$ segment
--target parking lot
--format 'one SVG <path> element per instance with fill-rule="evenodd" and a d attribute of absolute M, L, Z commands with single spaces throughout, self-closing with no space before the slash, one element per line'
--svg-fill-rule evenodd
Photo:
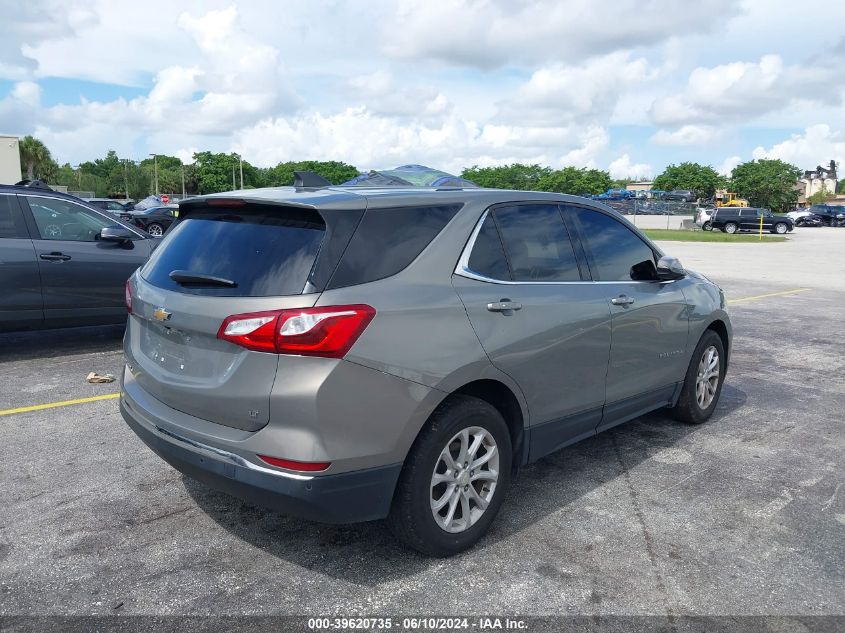
<path fill-rule="evenodd" d="M 717 414 L 699 428 L 681 425 L 657 412 L 547 457 L 521 471 L 489 536 L 471 551 L 448 560 L 426 559 L 397 545 L 381 522 L 336 527 L 308 523 L 252 507 L 186 479 L 149 451 L 123 422 L 113 397 L 57 407 L 14 412 L 10 410 L 117 393 L 118 384 L 90 385 L 84 379 L 89 371 L 121 373 L 121 327 L 0 335 L 0 443 L 0 599 L 3 614 L 49 615 L 58 614 L 487 614 L 592 615 L 596 614 L 815 615 L 845 614 L 845 439 L 845 344 L 842 333 L 845 304 L 845 229 L 797 229 L 787 242 L 755 244 L 664 243 L 662 248 L 724 286 L 736 332 L 731 364 Z"/>

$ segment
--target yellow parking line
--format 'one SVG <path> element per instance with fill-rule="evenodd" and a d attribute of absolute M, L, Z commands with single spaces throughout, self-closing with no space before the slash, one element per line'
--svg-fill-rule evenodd
<path fill-rule="evenodd" d="M 8 409 L 0 410 L 0 416 L 11 415 L 15 414 L 48 409 L 86 403 L 114 399 L 119 397 L 121 393 L 110 393 L 101 395 L 89 397 L 41 404 Z"/>
<path fill-rule="evenodd" d="M 756 300 L 771 297 L 795 294 L 811 290 L 810 288 L 800 288 L 796 289 L 778 292 L 746 297 L 728 300 L 729 304 Z"/>

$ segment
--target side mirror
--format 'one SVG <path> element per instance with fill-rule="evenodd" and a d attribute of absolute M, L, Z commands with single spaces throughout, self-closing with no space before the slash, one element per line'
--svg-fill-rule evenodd
<path fill-rule="evenodd" d="M 686 272 L 680 261 L 677 258 L 669 256 L 662 256 L 657 263 L 657 278 L 662 281 L 670 281 L 680 279 L 686 276 Z"/>
<path fill-rule="evenodd" d="M 136 234 L 124 227 L 120 226 L 110 226 L 102 229 L 100 235 L 100 240 L 104 241 L 119 242 L 123 243 L 135 239 Z"/>

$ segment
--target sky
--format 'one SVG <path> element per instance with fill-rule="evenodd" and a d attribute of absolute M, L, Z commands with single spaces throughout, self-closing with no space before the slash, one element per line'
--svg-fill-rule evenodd
<path fill-rule="evenodd" d="M 845 2 L 799 3 L 794 0 L 413 0 L 316 0 L 293 2 L 278 0 L 147 0 L 143 2 L 118 0 L 0 0 L 0 134 L 34 135 L 45 142 L 58 162 L 73 164 L 103 156 L 110 149 L 137 161 L 152 153 L 175 155 L 189 162 L 194 151 L 236 152 L 263 168 L 288 160 L 343 160 L 365 171 L 416 162 L 456 173 L 471 165 L 488 166 L 517 162 L 608 169 L 613 177 L 643 179 L 658 174 L 669 164 L 695 160 L 727 174 L 737 163 L 757 158 L 780 158 L 808 170 L 834 159 L 845 164 Z"/>

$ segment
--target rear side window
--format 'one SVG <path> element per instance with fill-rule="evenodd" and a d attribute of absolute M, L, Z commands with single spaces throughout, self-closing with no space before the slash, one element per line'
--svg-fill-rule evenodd
<path fill-rule="evenodd" d="M 457 213 L 461 205 L 446 205 L 442 206 L 409 207 L 385 209 L 368 209 L 351 239 L 326 289 L 340 288 L 374 281 L 394 275 L 406 268 L 422 251 Z"/>
<path fill-rule="evenodd" d="M 496 208 L 493 213 L 507 256 L 514 281 L 580 281 L 581 277 L 573 247 L 559 208 L 555 205 L 528 204 Z"/>
<path fill-rule="evenodd" d="M 141 272 L 142 277 L 154 286 L 191 294 L 222 296 L 276 296 L 301 294 L 306 285 L 325 233 L 325 223 L 316 211 L 286 208 L 252 208 L 200 209 L 193 211 L 172 229 Z M 178 284 L 169 277 L 175 269 L 230 280 L 235 283 L 234 287 Z"/>
<path fill-rule="evenodd" d="M 645 280 L 654 269 L 655 254 L 646 242 L 619 221 L 601 212 L 583 208 L 572 208 L 581 226 L 582 237 L 588 252 L 594 278 L 604 281 L 618 281 Z"/>
<path fill-rule="evenodd" d="M 477 236 L 467 265 L 471 271 L 488 278 L 496 280 L 512 280 L 500 237 L 492 214 L 488 214 Z"/>
<path fill-rule="evenodd" d="M 0 195 L 0 238 L 16 238 L 25 236 L 23 232 L 16 221 L 17 214 L 15 207 L 17 203 L 15 196 L 7 195 Z"/>

